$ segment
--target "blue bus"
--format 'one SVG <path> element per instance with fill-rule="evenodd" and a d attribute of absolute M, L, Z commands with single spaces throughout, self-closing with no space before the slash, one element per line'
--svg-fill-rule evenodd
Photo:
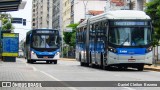
<path fill-rule="evenodd" d="M 54 64 L 57 64 L 57 60 L 59 60 L 60 56 L 60 44 L 61 38 L 58 30 L 46 29 L 36 29 L 28 31 L 26 35 L 25 48 L 26 56 L 25 54 L 28 63 L 32 63 L 38 61 L 46 61 L 46 63 L 50 63 L 54 62 Z"/>
<path fill-rule="evenodd" d="M 89 66 L 93 67 L 95 66 L 99 66 L 104 69 L 106 69 L 106 67 L 115 66 L 113 67 L 123 68 L 127 69 L 129 67 L 136 68 L 140 71 L 143 71 L 144 67 L 144 65 L 151 65 L 153 60 L 152 41 L 152 31 L 153 33 L 150 17 L 143 12 L 144 11 L 124 10 L 119 10 L 115 11 L 109 11 L 100 15 L 94 16 L 84 21 L 78 25 L 76 35 L 77 42 L 76 43 L 76 59 L 79 60 L 82 66 Z"/>

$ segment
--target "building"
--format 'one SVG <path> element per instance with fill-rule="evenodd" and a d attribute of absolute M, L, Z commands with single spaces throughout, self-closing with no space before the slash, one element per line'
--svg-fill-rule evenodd
<path fill-rule="evenodd" d="M 32 3 L 32 27 L 33 29 L 42 28 L 52 28 L 52 20 L 53 12 L 52 14 L 53 10 L 53 0 L 33 0 Z"/>
<path fill-rule="evenodd" d="M 138 10 L 143 11 L 145 9 L 145 5 L 148 1 L 149 2 L 153 0 L 111 0 L 107 2 L 106 3 L 105 11 L 112 10 Z"/>
<path fill-rule="evenodd" d="M 134 0 L 135 2 L 135 9 L 137 10 L 141 10 L 142 12 L 145 8 L 145 4 L 148 2 L 153 1 L 154 0 Z"/>
<path fill-rule="evenodd" d="M 88 18 L 88 16 L 90 16 L 88 12 L 91 10 L 100 11 L 104 11 L 104 8 L 106 4 L 106 0 L 63 0 L 63 5 L 62 3 L 63 7 L 63 29 L 64 31 L 65 27 L 72 23 L 77 23 L 82 19 Z"/>
<path fill-rule="evenodd" d="M 65 29 L 65 27 L 71 23 L 71 1 L 75 1 L 73 0 L 63 0 L 62 4 L 63 6 L 63 29 Z"/>
<path fill-rule="evenodd" d="M 52 18 L 53 22 L 52 23 L 52 27 L 56 29 L 60 29 L 62 26 L 61 27 L 62 21 L 62 17 L 61 19 L 62 15 L 62 10 L 61 3 L 62 5 L 62 0 L 53 0 L 53 14 Z"/>

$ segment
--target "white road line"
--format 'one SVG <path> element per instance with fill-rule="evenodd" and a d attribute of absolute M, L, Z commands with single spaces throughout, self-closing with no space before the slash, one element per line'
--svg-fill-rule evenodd
<path fill-rule="evenodd" d="M 137 90 L 129 87 L 128 87 L 122 87 L 128 90 Z"/>
<path fill-rule="evenodd" d="M 32 66 L 25 62 L 26 66 L 31 66 L 32 67 L 34 71 L 38 71 L 42 73 L 55 80 L 56 81 L 62 81 L 53 76 L 43 71 L 39 70 L 33 66 Z M 66 88 L 69 88 L 71 90 L 79 90 L 75 88 L 68 85 L 68 84 L 61 82 L 63 83 L 60 83 L 64 85 L 68 87 Z M 128 87 L 121 87 L 124 88 L 128 90 L 137 90 L 129 87 Z M 117 76 L 121 76 L 119 75 L 114 75 Z"/>
<path fill-rule="evenodd" d="M 25 63 L 26 66 L 29 66 L 27 65 L 29 64 Z"/>
<path fill-rule="evenodd" d="M 36 68 L 33 66 L 32 65 L 33 71 L 40 71 L 36 69 L 38 68 Z"/>
<path fill-rule="evenodd" d="M 62 81 L 58 79 L 47 73 L 43 71 L 39 71 L 42 73 L 53 79 L 57 81 Z M 79 90 L 75 88 L 68 85 L 68 84 L 62 82 L 60 83 L 68 87 L 69 89 L 74 90 Z"/>
<path fill-rule="evenodd" d="M 26 62 L 26 66 L 31 66 L 32 67 L 34 71 L 38 71 L 44 74 L 53 79 L 57 81 L 62 81 L 49 74 L 43 71 L 39 70 L 33 66 L 32 66 L 27 63 Z M 65 87 L 66 85 L 68 89 L 69 88 L 71 90 L 79 90 L 75 88 L 70 86 L 67 84 L 62 82 L 61 84 L 65 85 Z"/>

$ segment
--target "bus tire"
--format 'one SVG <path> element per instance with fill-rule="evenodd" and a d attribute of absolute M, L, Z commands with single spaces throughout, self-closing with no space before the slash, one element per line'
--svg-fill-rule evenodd
<path fill-rule="evenodd" d="M 27 63 L 30 63 L 30 61 L 31 60 L 27 59 Z"/>
<path fill-rule="evenodd" d="M 95 64 L 91 64 L 91 66 L 92 68 L 96 68 L 96 65 Z"/>
<path fill-rule="evenodd" d="M 81 63 L 81 54 L 79 52 L 79 60 Z"/>
<path fill-rule="evenodd" d="M 84 63 L 80 61 L 80 65 L 83 66 L 84 66 Z"/>
<path fill-rule="evenodd" d="M 34 62 L 31 58 L 29 61 L 31 64 L 34 63 Z"/>
<path fill-rule="evenodd" d="M 143 71 L 144 67 L 144 65 L 141 65 L 137 67 L 138 71 Z"/>
<path fill-rule="evenodd" d="M 87 61 L 85 64 L 86 67 L 89 67 L 89 63 Z"/>
<path fill-rule="evenodd" d="M 100 57 L 101 61 L 100 68 L 105 70 L 106 68 L 105 63 L 104 65 L 104 60 L 102 52 L 101 55 L 101 59 Z"/>
<path fill-rule="evenodd" d="M 83 66 L 84 66 L 84 64 L 81 60 L 81 54 L 79 52 L 79 57 L 80 65 Z"/>
<path fill-rule="evenodd" d="M 51 61 L 46 61 L 47 64 L 51 63 L 49 62 Z"/>
<path fill-rule="evenodd" d="M 55 63 L 53 64 L 57 64 L 57 60 L 53 61 Z"/>
<path fill-rule="evenodd" d="M 27 63 L 31 63 L 31 60 L 29 59 L 27 59 Z"/>

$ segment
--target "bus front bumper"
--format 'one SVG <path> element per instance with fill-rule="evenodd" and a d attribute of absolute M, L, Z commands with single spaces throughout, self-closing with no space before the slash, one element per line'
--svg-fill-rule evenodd
<path fill-rule="evenodd" d="M 113 65 L 118 64 L 138 64 L 151 65 L 153 61 L 153 52 L 150 52 L 143 55 L 135 55 L 137 54 L 133 55 L 126 55 L 120 54 L 120 55 L 110 52 L 108 54 L 108 58 L 106 64 L 109 65 L 115 64 Z"/>

